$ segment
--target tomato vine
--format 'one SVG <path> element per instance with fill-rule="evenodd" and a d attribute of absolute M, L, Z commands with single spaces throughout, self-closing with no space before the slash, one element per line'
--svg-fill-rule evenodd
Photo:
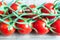
<path fill-rule="evenodd" d="M 46 19 L 46 21 L 45 20 L 43 20 L 46 23 L 47 28 L 50 28 L 51 31 L 54 32 L 53 29 L 51 26 L 57 20 L 60 18 L 60 11 L 59 11 L 60 10 L 59 7 L 60 7 L 60 2 L 58 2 L 59 0 L 55 0 L 53 4 L 55 5 L 53 6 L 54 10 L 58 13 L 56 14 L 44 6 L 45 3 L 44 3 L 38 6 L 38 7 L 35 7 L 35 5 L 32 6 L 31 4 L 31 7 L 33 7 L 33 8 L 30 8 L 29 5 L 23 4 L 22 2 L 21 4 L 18 4 L 19 0 L 17 0 L 14 2 L 15 4 L 13 4 L 13 2 L 14 0 L 12 0 L 9 4 L 6 5 L 4 5 L 4 0 L 2 0 L 2 7 L 0 7 L 0 10 L 4 11 L 4 14 L 2 14 L 0 13 L 0 22 L 3 22 L 11 26 L 9 27 L 9 31 L 11 27 L 14 27 L 15 29 L 19 29 L 15 26 L 15 23 L 18 23 L 18 24 L 28 24 L 29 26 L 31 26 L 31 28 L 34 28 L 32 27 L 32 23 L 36 21 L 35 18 L 38 18 L 42 20 L 44 16 L 45 17 L 45 16 L 50 16 L 51 17 L 51 16 L 55 16 L 55 18 L 52 19 L 49 19 L 49 18 L 45 18 Z M 23 10 L 25 10 L 27 8 L 31 9 L 32 13 L 26 13 L 26 12 L 23 12 Z M 43 12 L 41 12 L 42 7 L 43 8 L 46 9 L 49 12 L 49 14 L 43 13 Z M 25 18 L 23 16 L 36 15 L 33 17 L 32 18 Z M 15 6 L 19 9 L 15 10 L 13 8 L 11 8 L 12 7 L 11 5 L 12 5 L 12 4 L 15 5 L 13 7 Z M 18 19 L 24 20 L 24 22 L 17 22 Z M 11 14 L 8 12 L 9 9 L 11 9 L 12 12 Z M 19 10 L 22 10 L 21 12 L 22 12 L 21 14 L 18 14 L 18 12 Z M 9 19 L 10 20 L 10 22 L 7 22 L 4 20 Z M 16 18 L 12 18 L 14 15 Z M 16 6 L 17 4 L 18 6 Z M 8 13 L 8 14 L 5 14 Z M 11 7 L 10 6 L 11 6 Z M 19 7 L 19 8 L 18 7 Z"/>

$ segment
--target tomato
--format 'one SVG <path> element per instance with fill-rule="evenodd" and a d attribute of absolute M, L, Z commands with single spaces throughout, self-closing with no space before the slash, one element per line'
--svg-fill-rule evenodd
<path fill-rule="evenodd" d="M 7 10 L 6 15 L 11 14 L 12 14 L 12 10 L 10 9 L 8 9 L 8 12 Z"/>
<path fill-rule="evenodd" d="M 10 7 L 15 11 L 18 9 L 18 5 L 15 3 L 13 3 Z"/>
<path fill-rule="evenodd" d="M 0 6 L 2 6 L 2 2 L 0 2 Z"/>
<path fill-rule="evenodd" d="M 29 25 L 25 24 L 18 24 L 17 22 L 16 26 L 21 29 L 18 29 L 18 32 L 22 34 L 29 34 L 32 30 Z M 20 20 L 19 18 L 18 22 L 24 22 L 24 20 Z"/>
<path fill-rule="evenodd" d="M 47 9 L 43 8 L 41 10 L 42 13 L 49 14 L 49 12 L 50 10 L 51 11 L 56 14 L 56 12 L 53 7 L 54 7 L 54 4 L 52 3 L 48 3 L 44 4 L 44 5 L 49 11 L 45 10 Z M 50 19 L 56 18 L 55 17 L 55 16 L 45 16 Z"/>
<path fill-rule="evenodd" d="M 56 20 L 51 26 L 54 28 L 56 29 L 53 29 L 56 33 L 60 35 L 60 19 Z"/>
<path fill-rule="evenodd" d="M 12 29 L 8 30 L 9 25 L 3 22 L 2 23 L 1 21 L 0 28 L 2 34 L 7 36 L 12 35 L 15 31 L 16 30 L 12 27 L 10 28 Z M 9 20 L 6 20 L 7 23 Z"/>
<path fill-rule="evenodd" d="M 4 11 L 0 10 L 0 15 L 4 14 Z"/>
<path fill-rule="evenodd" d="M 22 11 L 24 12 L 32 15 L 26 15 L 22 17 L 26 18 L 31 18 L 35 16 L 37 16 L 33 14 L 31 9 L 29 8 L 26 8 L 26 9 Z"/>
<path fill-rule="evenodd" d="M 38 20 L 37 21 L 33 23 L 33 27 L 38 34 L 47 34 L 49 31 L 50 30 L 46 27 L 46 23 L 40 19 Z"/>
<path fill-rule="evenodd" d="M 1 1 L 0 2 L 0 7 L 5 5 L 7 4 L 4 2 L 3 1 L 4 5 L 3 5 Z M 4 14 L 4 10 L 0 10 L 0 15 Z"/>
<path fill-rule="evenodd" d="M 47 9 L 51 11 L 51 10 L 55 10 L 53 8 L 54 4 L 52 3 L 47 3 L 43 5 L 47 8 Z M 42 8 L 41 11 L 45 13 L 50 13 L 44 8 Z"/>
<path fill-rule="evenodd" d="M 11 15 L 12 11 L 10 8 L 8 11 Z"/>
<path fill-rule="evenodd" d="M 29 15 L 25 15 L 25 16 L 23 16 L 24 18 L 31 18 L 35 16 L 37 16 L 32 13 L 32 10 L 28 8 L 26 8 L 25 10 L 22 11 L 26 13 L 29 14 Z M 31 15 L 30 15 L 31 14 Z"/>
<path fill-rule="evenodd" d="M 4 11 L 0 10 L 0 15 L 4 14 Z M 0 2 L 0 8 L 2 6 L 2 2 Z"/>
<path fill-rule="evenodd" d="M 36 8 L 36 5 L 32 4 L 28 7 L 32 8 Z"/>

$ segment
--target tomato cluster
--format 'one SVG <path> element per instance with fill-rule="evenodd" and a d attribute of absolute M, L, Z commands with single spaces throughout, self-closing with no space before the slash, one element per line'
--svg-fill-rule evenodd
<path fill-rule="evenodd" d="M 22 5 L 22 3 L 21 2 L 14 2 L 14 3 L 12 3 L 11 5 L 8 6 L 8 4 L 5 4 L 4 2 L 2 3 L 2 2 L 0 2 L 0 33 L 2 33 L 4 35 L 8 36 L 8 35 L 12 35 L 17 29 L 18 33 L 20 33 L 20 34 L 28 34 L 31 33 L 33 29 L 35 32 L 42 35 L 42 34 L 46 34 L 49 33 L 51 30 L 52 32 L 60 35 L 60 19 L 58 18 L 60 14 L 58 14 L 58 12 L 56 11 L 55 6 L 53 3 L 46 3 L 41 6 L 38 7 L 36 5 L 32 4 L 28 6 L 27 5 Z M 4 8 L 2 9 L 2 8 Z M 5 4 L 5 5 L 4 5 Z M 7 10 L 6 9 L 7 9 Z M 35 10 L 34 10 L 35 9 Z M 6 11 L 5 11 L 6 10 Z"/>

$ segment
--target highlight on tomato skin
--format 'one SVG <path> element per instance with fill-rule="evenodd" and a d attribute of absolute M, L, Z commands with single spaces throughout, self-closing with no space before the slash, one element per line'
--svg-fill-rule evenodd
<path fill-rule="evenodd" d="M 41 10 L 41 12 L 46 14 L 50 14 L 50 12 L 49 11 L 53 12 L 54 14 L 57 14 L 57 12 L 54 9 L 53 7 L 54 7 L 54 4 L 53 3 L 45 3 L 44 6 L 48 9 L 47 11 L 45 8 L 43 8 Z M 52 19 L 55 18 L 55 16 L 45 16 L 46 18 Z M 49 10 L 49 11 L 48 10 Z"/>
<path fill-rule="evenodd" d="M 29 28 L 31 27 L 27 24 L 20 24 L 16 23 L 16 26 L 21 29 L 17 29 L 20 34 L 30 34 L 32 30 L 32 28 Z M 18 22 L 24 22 L 24 20 L 19 19 Z"/>
<path fill-rule="evenodd" d="M 15 30 L 15 28 L 13 27 L 10 28 L 10 30 L 8 30 L 9 25 L 3 22 L 0 22 L 0 30 L 2 34 L 6 36 L 10 36 L 10 35 L 14 34 Z M 9 20 L 7 19 L 4 21 L 9 22 Z"/>
<path fill-rule="evenodd" d="M 60 35 L 60 19 L 57 20 L 50 26 L 54 28 L 53 30 L 55 31 L 57 35 Z"/>
<path fill-rule="evenodd" d="M 39 34 L 43 35 L 48 33 L 49 31 L 49 30 L 46 26 L 45 22 L 41 20 L 37 20 L 37 21 L 33 23 L 33 27 L 37 32 Z"/>

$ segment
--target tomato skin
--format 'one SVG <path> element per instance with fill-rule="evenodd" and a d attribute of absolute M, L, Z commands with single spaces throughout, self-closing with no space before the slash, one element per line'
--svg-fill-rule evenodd
<path fill-rule="evenodd" d="M 0 10 L 0 15 L 5 13 L 4 12 L 4 11 Z M 2 6 L 2 2 L 0 2 L 0 8 Z"/>
<path fill-rule="evenodd" d="M 43 5 L 46 7 L 46 8 L 56 14 L 56 12 L 53 7 L 55 5 L 52 3 L 47 3 Z M 44 8 L 42 8 L 41 11 L 42 13 L 49 14 L 49 11 L 48 11 Z M 55 18 L 55 16 L 44 16 L 47 18 L 51 19 Z"/>
<path fill-rule="evenodd" d="M 2 34 L 6 36 L 10 36 L 11 35 L 15 32 L 15 28 L 12 27 L 9 31 L 8 29 L 9 25 L 3 22 L 0 22 L 0 29 Z M 9 19 L 5 19 L 6 22 L 10 22 L 10 20 Z"/>
<path fill-rule="evenodd" d="M 31 9 L 27 8 L 24 10 L 22 11 L 28 14 L 32 14 L 30 15 L 26 15 L 22 17 L 26 18 L 32 18 L 37 15 L 33 14 Z"/>
<path fill-rule="evenodd" d="M 13 3 L 10 7 L 14 10 L 16 11 L 18 9 L 18 5 L 15 3 Z"/>
<path fill-rule="evenodd" d="M 5 12 L 0 10 L 0 15 L 5 14 L 3 13 Z"/>
<path fill-rule="evenodd" d="M 49 30 L 46 26 L 45 22 L 44 22 L 41 20 L 37 20 L 37 21 L 33 23 L 33 28 L 35 28 L 36 29 L 38 34 L 43 34 L 41 35 L 46 34 L 50 31 Z"/>
<path fill-rule="evenodd" d="M 2 6 L 2 2 L 0 2 L 0 6 Z"/>
<path fill-rule="evenodd" d="M 4 14 L 4 11 L 2 10 L 0 10 L 0 15 Z M 1 0 L 0 2 L 0 7 L 3 6 Z"/>
<path fill-rule="evenodd" d="M 1 31 L 2 34 L 7 36 L 11 35 L 15 32 L 15 28 L 14 30 L 13 26 L 11 30 L 8 30 L 8 24 L 6 24 L 2 22 L 1 23 L 0 27 Z"/>
<path fill-rule="evenodd" d="M 22 34 L 28 34 L 33 30 L 28 26 L 30 25 L 24 24 L 16 24 L 17 27 L 22 29 L 18 29 L 18 32 Z M 24 21 L 19 19 L 18 22 L 24 22 Z"/>
<path fill-rule="evenodd" d="M 60 19 L 56 20 L 51 26 L 54 28 L 56 29 L 52 29 L 59 35 L 60 35 Z"/>
<path fill-rule="evenodd" d="M 47 8 L 47 9 L 51 11 L 52 10 L 54 10 L 53 6 L 55 5 L 52 3 L 47 3 L 43 5 Z M 48 13 L 49 13 L 44 7 L 43 9 L 42 7 L 41 12 Z"/>
<path fill-rule="evenodd" d="M 32 8 L 36 8 L 36 5 L 32 4 L 28 7 Z"/>
<path fill-rule="evenodd" d="M 8 11 L 11 15 L 12 11 L 10 8 Z"/>

